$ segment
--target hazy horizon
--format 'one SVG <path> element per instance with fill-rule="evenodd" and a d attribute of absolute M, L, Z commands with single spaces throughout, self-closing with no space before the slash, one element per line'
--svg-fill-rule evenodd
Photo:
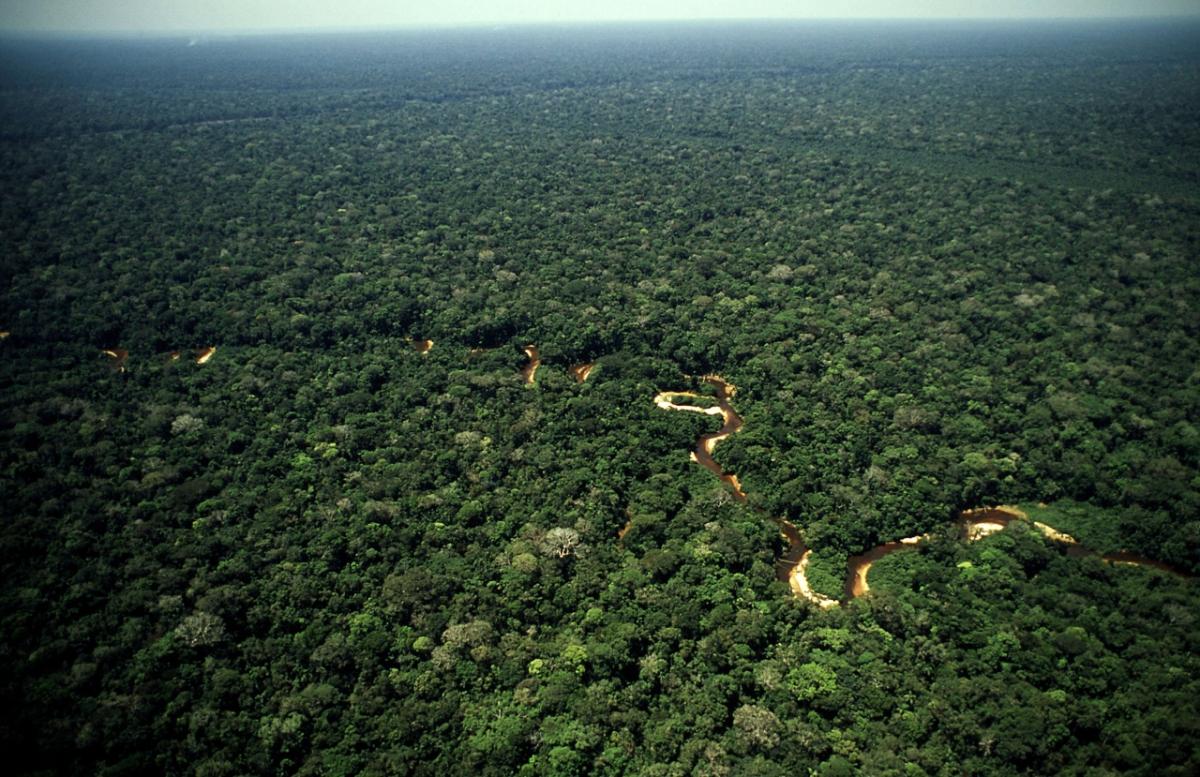
<path fill-rule="evenodd" d="M 795 20 L 993 20 L 1102 19 L 1184 17 L 1200 19 L 1200 6 L 1192 0 L 1020 0 L 999 7 L 955 0 L 888 2 L 884 0 L 855 0 L 835 6 L 810 0 L 749 0 L 736 4 L 723 0 L 697 0 L 687 4 L 665 0 L 613 0 L 599 9 L 590 3 L 541 0 L 449 0 L 436 4 L 389 3 L 385 0 L 353 0 L 335 5 L 313 0 L 208 0 L 191 0 L 163 5 L 152 0 L 11 0 L 0 12 L 0 33 L 95 34 L 139 34 L 334 31 L 501 25 L 573 24 L 633 22 Z"/>

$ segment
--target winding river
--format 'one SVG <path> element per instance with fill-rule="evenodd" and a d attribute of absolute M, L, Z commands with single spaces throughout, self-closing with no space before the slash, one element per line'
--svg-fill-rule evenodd
<path fill-rule="evenodd" d="M 788 550 L 775 562 L 778 579 L 788 583 L 794 594 L 822 608 L 829 608 L 869 592 L 868 573 L 874 562 L 895 552 L 914 549 L 932 538 L 931 534 L 918 535 L 882 544 L 849 558 L 841 602 L 813 590 L 807 579 L 807 569 L 813 552 L 805 543 L 802 532 L 793 524 L 782 518 L 774 518 L 782 537 L 788 542 Z M 730 488 L 734 499 L 744 503 L 747 498 L 736 475 L 725 471 L 713 459 L 713 451 L 719 442 L 743 428 L 743 420 L 729 403 L 737 388 L 716 375 L 707 375 L 702 379 L 716 390 L 715 405 L 680 404 L 679 400 L 702 399 L 704 395 L 688 391 L 661 392 L 654 397 L 655 405 L 661 409 L 722 416 L 723 422 L 718 432 L 701 435 L 690 458 L 711 472 Z M 1014 521 L 1026 521 L 1049 540 L 1065 546 L 1070 556 L 1098 556 L 1106 562 L 1150 567 L 1181 577 L 1192 577 L 1186 573 L 1167 564 L 1125 551 L 1104 555 L 1088 549 L 1072 536 L 1043 523 L 1029 520 L 1028 515 L 1015 506 L 996 506 L 961 511 L 954 524 L 962 539 L 970 543 L 1002 530 Z M 619 534 L 623 538 L 629 527 L 628 522 Z"/>
<path fill-rule="evenodd" d="M 717 443 L 740 430 L 743 426 L 743 421 L 733 409 L 729 401 L 736 391 L 736 387 L 732 386 L 716 375 L 707 375 L 702 379 L 716 389 L 716 405 L 707 407 L 677 404 L 675 399 L 694 399 L 703 396 L 694 392 L 662 392 L 655 396 L 655 405 L 663 409 L 696 412 L 709 415 L 721 415 L 723 422 L 721 428 L 715 433 L 701 435 L 695 448 L 691 454 L 691 458 L 731 487 L 734 497 L 740 502 L 747 500 L 736 475 L 725 473 L 715 461 L 712 455 Z"/>
<path fill-rule="evenodd" d="M 864 553 L 849 558 L 847 562 L 847 573 L 843 589 L 843 599 L 847 600 L 860 596 L 869 590 L 867 575 L 873 563 L 894 552 L 911 548 L 931 537 L 927 534 L 902 539 L 897 541 L 889 542 L 871 549 Z"/>
<path fill-rule="evenodd" d="M 654 398 L 655 405 L 664 410 L 692 412 L 722 417 L 722 426 L 715 432 L 701 435 L 690 457 L 728 486 L 734 499 L 745 504 L 746 495 L 736 474 L 725 472 L 712 456 L 717 444 L 743 428 L 744 422 L 730 404 L 737 388 L 719 376 L 710 374 L 702 380 L 715 390 L 715 398 L 690 391 L 659 392 Z M 1003 530 L 1015 521 L 1027 522 L 1049 540 L 1064 546 L 1070 556 L 1096 556 L 1109 563 L 1149 567 L 1188 579 L 1193 576 L 1171 565 L 1127 551 L 1103 554 L 1089 549 L 1073 537 L 1041 522 L 1031 521 L 1028 515 L 1014 506 L 997 506 L 964 510 L 953 523 L 963 541 L 971 542 Z M 800 529 L 785 519 L 772 517 L 789 549 L 775 562 L 778 579 L 788 583 L 794 594 L 822 608 L 837 606 L 839 601 L 813 590 L 807 579 L 807 569 L 812 556 Z M 892 553 L 916 548 L 933 537 L 929 533 L 882 544 L 848 559 L 842 601 L 847 601 L 869 592 L 868 574 L 873 564 Z M 526 385 L 533 385 L 541 362 L 538 346 L 530 344 L 522 349 L 530 361 L 520 372 Z M 129 353 L 126 349 L 104 349 L 115 371 L 125 372 Z M 573 366 L 569 370 L 579 384 L 585 382 L 596 365 L 592 362 Z M 209 346 L 195 351 L 195 364 L 206 364 L 216 352 L 217 346 Z M 414 340 L 412 345 L 421 354 L 427 354 L 433 346 L 433 340 Z M 620 541 L 632 527 L 632 518 L 617 533 Z M 714 404 L 689 404 L 688 400 L 712 400 Z M 180 351 L 172 351 L 168 357 L 172 362 L 180 358 Z M 471 355 L 482 353 L 484 349 L 472 348 Z"/>
<path fill-rule="evenodd" d="M 584 363 L 570 367 L 570 371 L 575 378 L 578 384 L 585 382 L 596 366 L 593 361 L 588 363 Z"/>
<path fill-rule="evenodd" d="M 716 375 L 707 375 L 702 379 L 716 390 L 715 406 L 704 406 L 680 404 L 676 400 L 702 398 L 697 392 L 661 392 L 653 399 L 657 407 L 668 410 L 695 412 L 707 415 L 720 415 L 724 421 L 718 432 L 701 435 L 690 457 L 730 487 L 733 497 L 741 503 L 747 500 L 737 475 L 725 472 L 713 458 L 715 447 L 720 441 L 742 429 L 744 422 L 731 405 L 730 400 L 737 388 Z M 813 590 L 807 581 L 807 569 L 812 553 L 805 543 L 801 532 L 795 525 L 783 518 L 773 518 L 782 536 L 788 544 L 788 549 L 776 562 L 776 572 L 778 579 L 789 584 L 795 594 L 823 608 L 836 606 L 838 602 Z"/>
<path fill-rule="evenodd" d="M 122 373 L 127 372 L 127 364 L 130 354 L 127 349 L 118 348 L 102 349 L 102 354 L 110 358 L 112 368 L 116 371 Z M 204 364 L 211 360 L 217 350 L 217 346 L 208 346 L 194 351 L 194 360 L 196 364 Z M 181 351 L 174 350 L 168 353 L 165 358 L 170 362 L 178 361 L 181 357 Z"/>
<path fill-rule="evenodd" d="M 114 370 L 121 373 L 126 372 L 126 365 L 129 355 L 129 351 L 125 349 L 114 348 L 112 349 L 104 349 L 101 353 L 112 359 L 112 366 Z"/>
<path fill-rule="evenodd" d="M 536 373 L 541 363 L 538 346 L 530 344 L 526 346 L 522 349 L 529 359 L 529 363 L 523 368 L 521 372 L 524 382 L 528 385 L 534 385 Z"/>

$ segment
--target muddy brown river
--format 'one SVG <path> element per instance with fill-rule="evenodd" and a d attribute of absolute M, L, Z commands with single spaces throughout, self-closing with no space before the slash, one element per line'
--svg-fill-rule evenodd
<path fill-rule="evenodd" d="M 1189 578 L 1189 574 L 1168 564 L 1126 551 L 1103 554 L 1086 547 L 1075 538 L 1044 523 L 1030 520 L 1028 515 L 1019 508 L 1011 506 L 997 506 L 963 510 L 953 525 L 962 541 L 973 542 L 1005 529 L 1014 522 L 1026 522 L 1050 541 L 1065 546 L 1068 555 L 1074 557 L 1094 556 L 1108 563 L 1133 565 L 1153 568 L 1180 577 Z M 856 598 L 870 590 L 866 577 L 873 563 L 894 552 L 913 549 L 932 535 L 922 535 L 884 544 L 849 559 L 844 588 L 844 599 Z"/>
<path fill-rule="evenodd" d="M 541 364 L 538 346 L 534 345 L 526 345 L 523 350 L 530 360 L 528 364 L 523 368 L 521 372 L 524 382 L 528 385 L 532 385 L 535 381 L 536 372 Z"/>
<path fill-rule="evenodd" d="M 1015 507 L 996 506 L 961 511 L 953 526 L 964 541 L 975 541 L 1006 528 L 1014 521 L 1026 521 L 1050 541 L 1063 545 L 1070 556 L 1097 556 L 1110 563 L 1149 567 L 1185 578 L 1191 576 L 1170 565 L 1126 551 L 1108 554 L 1100 554 L 1087 548 L 1071 536 L 1043 523 L 1030 520 L 1027 514 Z M 704 395 L 685 391 L 661 392 L 654 397 L 655 405 L 662 409 L 722 416 L 723 424 L 717 432 L 701 435 L 690 458 L 711 472 L 729 487 L 735 499 L 745 503 L 746 496 L 736 475 L 724 471 L 712 456 L 718 442 L 743 429 L 744 422 L 729 403 L 737 389 L 717 375 L 707 375 L 702 379 L 716 390 L 715 406 L 683 404 L 679 400 L 704 399 Z M 813 590 L 807 580 L 807 569 L 812 553 L 805 543 L 802 532 L 793 524 L 782 518 L 773 518 L 789 548 L 776 562 L 777 579 L 788 583 L 793 593 L 823 608 L 837 606 L 840 602 Z M 929 533 L 885 543 L 849 558 L 841 603 L 869 592 L 868 573 L 875 562 L 895 552 L 914 549 L 933 537 Z M 628 524 L 620 534 L 624 536 Z"/>
<path fill-rule="evenodd" d="M 114 370 L 122 373 L 126 371 L 126 365 L 129 355 L 129 351 L 125 349 L 114 348 L 102 350 L 102 354 L 108 356 L 112 361 L 111 363 Z"/>
<path fill-rule="evenodd" d="M 660 409 L 694 412 L 709 415 L 721 415 L 723 423 L 718 431 L 700 436 L 690 458 L 711 472 L 729 487 L 735 500 L 745 503 L 746 497 L 737 475 L 725 472 L 712 456 L 717 443 L 744 428 L 744 422 L 731 405 L 730 399 L 736 392 L 736 388 L 717 375 L 707 375 L 702 379 L 716 390 L 715 406 L 705 406 L 681 404 L 676 400 L 700 399 L 704 396 L 693 392 L 660 392 L 653 400 Z M 782 518 L 772 518 L 789 548 L 776 562 L 777 579 L 787 583 L 795 594 L 823 608 L 836 606 L 838 602 L 813 590 L 807 581 L 807 567 L 811 557 L 811 551 L 804 542 L 802 533 L 795 525 Z"/>

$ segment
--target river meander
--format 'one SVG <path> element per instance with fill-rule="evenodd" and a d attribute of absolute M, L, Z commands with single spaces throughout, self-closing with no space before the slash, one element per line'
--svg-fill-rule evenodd
<path fill-rule="evenodd" d="M 660 392 L 653 400 L 660 409 L 695 412 L 707 415 L 721 415 L 723 422 L 718 432 L 700 435 L 694 450 L 690 454 L 691 459 L 711 472 L 730 488 L 734 498 L 740 502 L 746 502 L 746 496 L 736 475 L 724 471 L 712 456 L 718 442 L 743 429 L 744 422 L 731 405 L 730 399 L 736 392 L 736 388 L 717 375 L 707 375 L 702 379 L 716 390 L 715 405 L 708 406 L 681 404 L 676 400 L 701 399 L 705 397 L 695 392 Z M 801 531 L 793 524 L 782 518 L 773 518 L 781 534 L 788 544 L 788 549 L 776 562 L 777 579 L 788 583 L 795 594 L 821 607 L 837 606 L 838 602 L 813 590 L 807 581 L 807 569 L 812 553 L 805 543 Z"/>
<path fill-rule="evenodd" d="M 743 428 L 744 422 L 730 404 L 737 388 L 716 375 L 705 375 L 703 381 L 715 389 L 715 405 L 685 404 L 681 401 L 714 399 L 691 391 L 660 392 L 654 398 L 655 405 L 661 409 L 721 416 L 723 423 L 718 431 L 700 436 L 690 457 L 727 485 L 737 501 L 745 503 L 746 495 L 736 474 L 725 472 L 712 456 L 718 443 Z M 1125 551 L 1103 554 L 1088 549 L 1075 538 L 1044 523 L 1033 521 L 1019 507 L 998 506 L 963 510 L 953 524 L 963 541 L 973 542 L 1005 529 L 1014 521 L 1025 521 L 1050 541 L 1063 545 L 1070 556 L 1097 556 L 1106 562 L 1149 567 L 1181 577 L 1190 577 L 1186 573 L 1167 564 Z M 774 518 L 782 537 L 788 542 L 788 549 L 776 562 L 777 577 L 788 583 L 794 594 L 824 608 L 836 606 L 839 601 L 814 590 L 807 580 L 807 570 L 813 552 L 805 543 L 801 530 L 783 518 Z M 929 533 L 884 543 L 848 559 L 841 602 L 861 596 L 869 591 L 868 574 L 873 564 L 891 553 L 914 549 L 933 537 Z"/>
<path fill-rule="evenodd" d="M 528 364 L 523 368 L 521 372 L 524 382 L 528 385 L 534 384 L 537 370 L 541 364 L 538 346 L 530 344 L 524 347 L 523 350 L 530 360 Z"/>

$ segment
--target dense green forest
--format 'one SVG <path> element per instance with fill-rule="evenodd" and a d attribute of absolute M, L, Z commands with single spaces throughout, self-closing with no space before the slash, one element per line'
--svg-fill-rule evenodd
<path fill-rule="evenodd" d="M 0 751 L 29 775 L 1024 775 L 1197 774 L 1200 766 L 1200 318 L 1200 25 L 1159 23 L 859 24 L 589 27 L 195 39 L 0 41 Z M 808 581 L 822 596 L 841 597 L 847 559 L 882 543 L 929 533 L 929 540 L 876 562 L 867 594 L 825 609 L 794 595 L 776 572 L 788 549 L 774 518 L 798 527 L 812 553 Z M 698 408 L 717 402 L 708 373 L 728 380 L 743 427 L 712 451 L 745 490 L 745 502 L 688 455 L 722 418 L 655 407 L 657 393 L 693 391 Z M 1128 551 L 1172 567 L 1113 564 L 1049 540 L 1025 520 L 971 543 L 947 530 L 961 510 L 1010 502 L 1101 553 Z"/>

